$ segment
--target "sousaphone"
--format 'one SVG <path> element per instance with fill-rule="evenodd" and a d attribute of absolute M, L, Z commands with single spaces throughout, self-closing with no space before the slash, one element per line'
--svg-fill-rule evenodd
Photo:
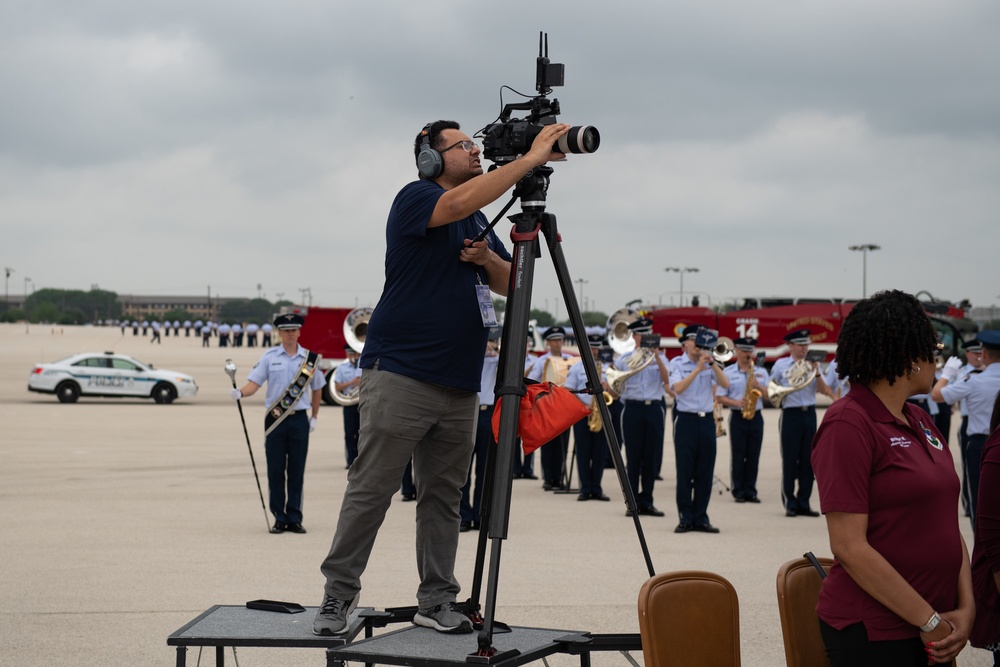
<path fill-rule="evenodd" d="M 360 354 L 363 349 L 367 333 L 367 327 L 372 314 L 372 308 L 365 307 L 351 310 L 344 319 L 343 330 L 345 340 L 350 347 Z M 343 406 L 356 405 L 359 401 L 359 384 L 348 388 L 343 394 L 337 391 L 335 386 L 331 387 L 330 396 L 335 402 Z"/>

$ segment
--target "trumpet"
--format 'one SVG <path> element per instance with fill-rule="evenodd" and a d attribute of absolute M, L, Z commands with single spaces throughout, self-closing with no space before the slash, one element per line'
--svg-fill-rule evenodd
<path fill-rule="evenodd" d="M 719 337 L 715 346 L 712 351 L 713 358 L 720 364 L 724 364 L 730 360 L 735 355 L 735 348 L 733 340 L 728 337 Z"/>

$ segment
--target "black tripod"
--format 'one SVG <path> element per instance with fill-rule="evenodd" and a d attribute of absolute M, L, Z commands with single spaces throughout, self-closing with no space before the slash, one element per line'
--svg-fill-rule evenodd
<path fill-rule="evenodd" d="M 577 341 L 581 341 L 580 352 L 586 373 L 589 393 L 597 397 L 604 432 L 627 506 L 631 513 L 649 576 L 655 574 L 638 515 L 636 501 L 627 478 L 617 437 L 613 429 L 610 412 L 602 397 L 601 379 L 590 348 L 586 343 L 585 328 L 565 261 L 554 215 L 545 212 L 545 197 L 552 169 L 546 165 L 534 169 L 517 183 L 511 200 L 500 214 L 504 213 L 518 197 L 523 211 L 509 218 L 515 224 L 510 236 L 514 246 L 499 365 L 500 373 L 495 394 L 503 399 L 497 447 L 491 448 L 487 460 L 487 480 L 482 499 L 483 510 L 469 610 L 473 615 L 478 614 L 487 543 L 491 539 L 490 561 L 482 626 L 478 636 L 478 652 L 467 657 L 469 662 L 493 663 L 508 657 L 510 652 L 498 655 L 493 645 L 493 631 L 507 632 L 507 627 L 495 621 L 496 603 L 502 543 L 508 533 L 514 457 L 517 438 L 520 399 L 525 393 L 523 372 L 526 352 L 524 343 L 527 333 L 535 259 L 540 256 L 539 231 L 545 237 Z"/>

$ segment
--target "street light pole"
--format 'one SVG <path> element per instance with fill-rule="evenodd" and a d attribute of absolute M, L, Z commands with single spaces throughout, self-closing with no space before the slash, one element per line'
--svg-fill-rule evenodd
<path fill-rule="evenodd" d="M 864 244 L 860 245 L 853 245 L 848 248 L 851 251 L 860 251 L 863 255 L 863 298 L 867 298 L 867 255 L 869 251 L 875 251 L 880 250 L 881 246 L 873 244 Z"/>
<path fill-rule="evenodd" d="M 23 308 L 25 317 L 26 329 L 26 333 L 30 332 L 29 331 L 29 327 L 30 321 L 28 315 L 28 309 L 27 305 L 28 301 L 28 285 L 30 281 L 30 277 L 25 277 L 24 301 Z"/>
<path fill-rule="evenodd" d="M 679 306 L 683 307 L 684 303 L 683 294 L 684 294 L 683 281 L 683 277 L 684 273 L 694 273 L 699 271 L 699 268 L 689 267 L 665 267 L 664 271 L 669 272 L 675 272 L 679 273 L 680 283 Z"/>
<path fill-rule="evenodd" d="M 5 300 L 4 313 L 6 314 L 9 309 L 9 279 L 10 275 L 14 272 L 14 269 L 10 267 L 5 267 Z"/>
<path fill-rule="evenodd" d="M 578 278 L 573 282 L 577 282 L 580 286 L 580 306 L 584 308 L 584 298 L 583 285 L 588 283 L 589 281 L 582 278 Z"/>

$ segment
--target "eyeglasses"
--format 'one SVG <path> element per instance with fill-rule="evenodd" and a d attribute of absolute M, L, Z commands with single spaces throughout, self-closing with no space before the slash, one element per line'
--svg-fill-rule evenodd
<path fill-rule="evenodd" d="M 466 152 L 470 153 L 476 145 L 474 141 L 468 140 L 462 140 L 438 152 L 442 154 L 453 149 L 453 148 L 460 147 Z"/>

